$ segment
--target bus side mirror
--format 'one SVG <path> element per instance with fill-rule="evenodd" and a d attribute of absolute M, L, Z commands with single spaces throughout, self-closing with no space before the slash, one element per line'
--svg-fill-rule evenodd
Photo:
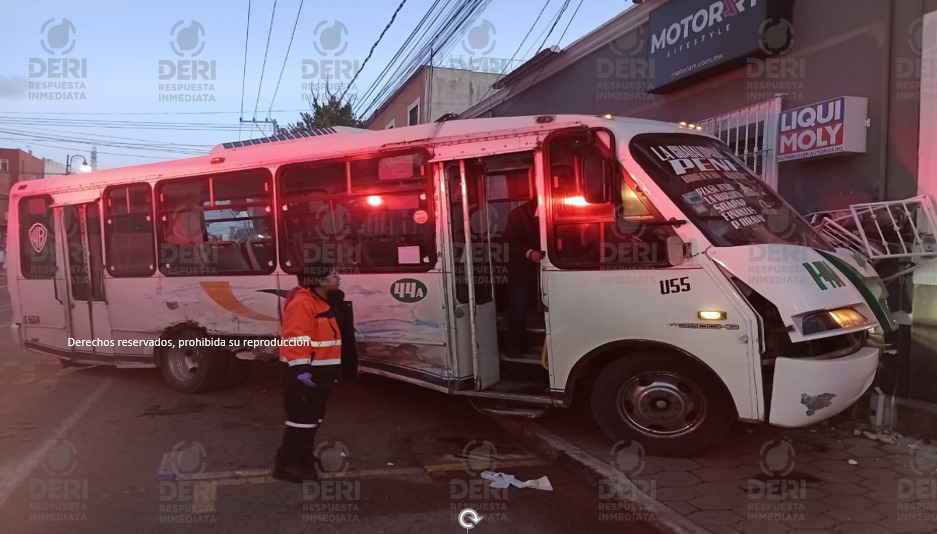
<path fill-rule="evenodd" d="M 685 259 L 685 245 L 681 238 L 677 236 L 669 236 L 666 241 L 666 255 L 667 263 L 671 266 L 678 266 L 683 264 Z"/>
<path fill-rule="evenodd" d="M 608 160 L 595 157 L 585 157 L 579 159 L 579 176 L 581 176 L 583 197 L 586 202 L 590 204 L 602 204 L 610 202 L 611 198 L 610 188 L 612 167 Z"/>

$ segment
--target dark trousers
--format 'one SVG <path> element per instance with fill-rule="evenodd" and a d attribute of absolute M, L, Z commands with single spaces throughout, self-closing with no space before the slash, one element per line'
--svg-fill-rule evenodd
<path fill-rule="evenodd" d="M 324 418 L 328 399 L 331 389 L 322 387 L 307 387 L 297 380 L 285 378 L 284 405 L 287 417 L 286 425 L 281 445 L 277 452 L 276 460 L 278 465 L 312 465 L 316 433 Z"/>
<path fill-rule="evenodd" d="M 511 268 L 508 273 L 509 292 L 510 304 L 508 319 L 508 333 L 509 337 L 506 346 L 509 350 L 523 348 L 526 343 L 527 310 L 531 300 L 536 292 L 537 280 L 537 271 L 529 269 Z"/>

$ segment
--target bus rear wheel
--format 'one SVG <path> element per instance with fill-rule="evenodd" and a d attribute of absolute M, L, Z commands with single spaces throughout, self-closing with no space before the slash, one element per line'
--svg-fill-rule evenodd
<path fill-rule="evenodd" d="M 223 386 L 227 376 L 229 368 L 228 355 L 222 351 L 213 350 L 209 347 L 190 346 L 182 347 L 180 342 L 206 338 L 205 333 L 197 329 L 188 328 L 173 334 L 170 338 L 172 346 L 161 349 L 160 360 L 160 368 L 164 381 L 173 389 L 187 393 L 200 393 Z"/>
<path fill-rule="evenodd" d="M 699 452 L 722 439 L 731 427 L 735 412 L 731 399 L 721 383 L 709 370 L 686 358 L 666 353 L 644 353 L 626 356 L 613 362 L 600 372 L 592 391 L 591 404 L 596 423 L 613 439 L 637 442 L 647 453 L 668 456 L 683 456 Z"/>

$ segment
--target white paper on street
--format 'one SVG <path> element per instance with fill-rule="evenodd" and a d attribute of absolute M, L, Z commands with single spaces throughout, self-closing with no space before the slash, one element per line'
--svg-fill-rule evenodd
<path fill-rule="evenodd" d="M 491 481 L 490 487 L 497 489 L 506 488 L 510 486 L 521 488 L 530 488 L 547 491 L 554 491 L 548 477 L 544 476 L 534 480 L 520 481 L 514 475 L 499 472 L 497 473 L 488 471 L 484 471 L 479 475 L 484 479 Z"/>

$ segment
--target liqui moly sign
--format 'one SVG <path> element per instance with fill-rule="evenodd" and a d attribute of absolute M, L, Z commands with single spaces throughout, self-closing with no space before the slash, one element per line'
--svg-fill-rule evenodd
<path fill-rule="evenodd" d="M 779 119 L 778 158 L 779 162 L 844 154 L 866 152 L 867 106 L 867 99 L 859 97 L 841 97 L 834 99 L 782 112 Z"/>

